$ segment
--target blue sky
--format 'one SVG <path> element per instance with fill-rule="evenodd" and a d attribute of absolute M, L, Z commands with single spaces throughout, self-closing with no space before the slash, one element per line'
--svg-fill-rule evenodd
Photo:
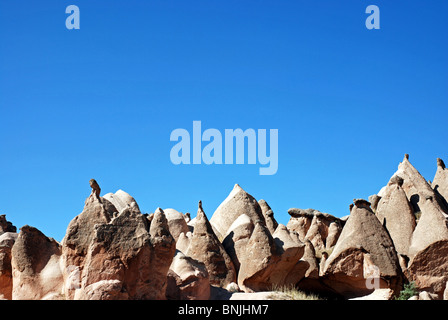
<path fill-rule="evenodd" d="M 428 180 L 434 177 L 437 156 L 447 160 L 448 48 L 446 25 L 447 1 L 335 1 L 175 0 L 121 1 L 51 0 L 31 1 L 1 0 L 0 8 L 0 212 L 18 227 L 28 224 L 38 228 L 48 236 L 61 240 L 71 219 L 82 211 L 84 201 L 90 192 L 88 180 L 95 177 L 105 193 L 122 189 L 134 196 L 143 212 L 153 212 L 158 206 L 196 214 L 198 200 L 202 200 L 204 209 L 209 217 L 237 183 L 257 199 L 265 199 L 272 207 L 277 221 L 287 224 L 289 207 L 314 208 L 340 217 L 349 214 L 348 207 L 353 198 L 366 198 L 385 185 L 406 152 L 410 154 L 410 160 Z M 276 176 L 258 175 L 259 165 L 173 165 L 170 160 L 170 133 L 177 128 L 192 130 L 193 120 L 201 120 L 203 129 L 279 129 L 279 164 Z M 365 7 L 376 4 L 381 10 L 381 30 L 366 30 Z M 65 7 L 76 4 L 81 11 L 81 30 L 67 30 Z"/>

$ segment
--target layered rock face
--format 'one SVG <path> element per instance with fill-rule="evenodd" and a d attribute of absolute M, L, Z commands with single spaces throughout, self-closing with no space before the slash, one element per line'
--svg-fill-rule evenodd
<path fill-rule="evenodd" d="M 18 230 L 0 214 L 0 299 L 88 299 L 92 300 L 149 299 L 207 300 L 217 288 L 252 293 L 285 286 L 345 298 L 373 299 L 379 296 L 389 300 L 400 291 L 404 283 L 414 281 L 419 291 L 418 299 L 448 299 L 448 244 L 447 173 L 443 160 L 437 159 L 437 170 L 432 185 L 426 181 L 405 156 L 387 185 L 377 194 L 369 197 L 370 201 L 354 199 L 348 218 L 340 218 L 312 209 L 289 209 L 290 219 L 286 226 L 276 221 L 273 211 L 266 201 L 256 199 L 237 184 L 215 211 L 209 221 L 199 201 L 197 215 L 193 218 L 174 209 L 158 209 L 150 215 L 141 213 L 138 204 L 132 196 L 121 190 L 101 196 L 101 189 L 95 179 L 90 181 L 92 192 L 85 202 L 83 211 L 69 223 L 64 239 L 59 243 L 33 227 L 26 225 Z"/>

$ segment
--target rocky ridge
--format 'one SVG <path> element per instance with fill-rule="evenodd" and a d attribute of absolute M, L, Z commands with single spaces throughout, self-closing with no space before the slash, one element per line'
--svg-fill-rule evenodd
<path fill-rule="evenodd" d="M 16 300 L 25 299 L 31 300 L 50 299 L 85 300 L 152 299 L 205 300 L 223 297 L 251 295 L 283 287 L 293 287 L 325 296 L 346 299 L 391 299 L 398 294 L 406 283 L 413 282 L 420 292 L 412 299 L 448 299 L 448 172 L 442 160 L 437 158 L 437 169 L 433 182 L 428 182 L 412 165 L 407 154 L 385 187 L 367 200 L 354 198 L 349 217 L 340 218 L 312 209 L 291 208 L 288 212 L 291 217 L 286 226 L 277 222 L 272 209 L 265 200 L 257 200 L 237 184 L 208 220 L 199 200 L 197 216 L 193 218 L 174 209 L 157 209 L 153 214 L 143 214 L 134 198 L 122 190 L 100 196 L 101 189 L 94 179 L 90 181 L 92 192 L 85 202 L 83 211 L 69 223 L 65 236 L 60 243 L 27 224 L 18 230 L 0 214 L 0 299 Z"/>

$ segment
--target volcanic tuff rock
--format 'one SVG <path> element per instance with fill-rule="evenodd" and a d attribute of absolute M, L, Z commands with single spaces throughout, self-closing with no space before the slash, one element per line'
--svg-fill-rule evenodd
<path fill-rule="evenodd" d="M 203 210 L 201 200 L 199 203 L 195 226 L 185 254 L 205 264 L 208 272 L 211 284 L 223 287 L 225 287 L 229 284 L 236 281 L 236 271 L 232 261 L 215 234 L 209 221 Z"/>
<path fill-rule="evenodd" d="M 238 284 L 243 291 L 250 292 L 268 290 L 274 285 L 282 286 L 297 283 L 306 272 L 299 273 L 295 269 L 304 253 L 304 245 L 299 239 L 297 233 L 288 231 L 285 226 L 281 225 L 278 226 L 273 236 L 261 221 L 257 221 L 247 244 L 245 252 L 240 258 L 240 267 L 238 277 Z"/>
<path fill-rule="evenodd" d="M 406 156 L 399 166 L 397 171 L 391 180 L 396 176 L 400 176 L 403 180 L 403 189 L 408 199 L 413 207 L 414 213 L 420 216 L 412 236 L 409 247 L 408 254 L 410 260 L 405 271 L 407 278 L 411 281 L 415 281 L 417 287 L 423 290 L 425 290 L 442 298 L 448 277 L 448 217 L 445 199 L 441 196 L 440 192 L 436 192 L 416 169 L 411 164 Z M 443 184 L 443 178 L 445 170 L 442 160 L 438 160 L 438 167 L 434 186 L 439 186 Z M 383 193 L 387 187 L 382 189 Z"/>
<path fill-rule="evenodd" d="M 425 249 L 429 245 L 440 240 L 448 240 L 447 215 L 443 206 L 441 198 L 436 194 L 429 184 L 417 170 L 412 165 L 406 156 L 399 166 L 397 171 L 391 179 L 397 176 L 401 177 L 403 180 L 402 188 L 413 208 L 414 213 L 419 213 L 420 217 L 419 221 L 414 231 L 409 249 L 409 256 L 412 257 L 420 251 Z M 384 192 L 385 188 L 381 190 Z M 383 194 L 378 195 L 383 196 Z"/>
<path fill-rule="evenodd" d="M 331 254 L 328 258 L 323 269 L 324 279 L 332 289 L 346 297 L 351 297 L 355 291 L 357 295 L 365 295 L 370 293 L 373 288 L 369 288 L 367 280 L 373 274 L 377 273 L 376 277 L 381 288 L 390 288 L 395 291 L 400 289 L 401 281 L 401 271 L 397 255 L 395 251 L 393 243 L 389 235 L 370 208 L 370 203 L 361 199 L 355 199 L 348 221 L 347 221 L 336 245 Z"/>
<path fill-rule="evenodd" d="M 176 251 L 175 257 L 174 257 L 168 272 L 168 284 L 166 294 L 168 299 L 177 300 L 208 300 L 210 297 L 210 288 L 209 275 L 204 264 L 184 254 L 180 251 Z"/>
<path fill-rule="evenodd" d="M 432 187 L 436 193 L 442 197 L 443 197 L 445 203 L 448 207 L 447 200 L 448 202 L 448 169 L 446 168 L 444 163 L 442 159 L 438 158 L 437 161 L 437 170 L 434 178 L 432 183 Z"/>
<path fill-rule="evenodd" d="M 110 200 L 91 194 L 86 201 L 83 212 L 70 222 L 67 233 L 62 242 L 63 262 L 65 272 L 64 277 L 72 284 L 65 287 L 65 296 L 70 299 L 165 299 L 166 276 L 175 251 L 175 242 L 168 229 L 168 224 L 162 210 L 158 209 L 154 215 L 149 226 L 145 216 L 140 213 L 134 200 L 120 192 L 118 197 L 109 197 L 112 201 L 123 200 L 126 205 L 119 205 L 123 210 L 119 212 Z"/>
<path fill-rule="evenodd" d="M 55 299 L 62 298 L 61 295 L 64 281 L 62 271 L 60 267 L 61 247 L 54 239 L 47 237 L 36 228 L 25 225 L 21 229 L 12 249 L 12 257 L 11 262 L 12 268 L 13 284 L 12 299 L 17 300 L 26 300 Z"/>
<path fill-rule="evenodd" d="M 397 253 L 407 256 L 413 232 L 416 225 L 415 216 L 412 207 L 407 198 L 406 194 L 402 188 L 403 181 L 400 177 L 395 176 L 386 187 L 377 205 L 376 214 L 380 222 L 388 231 L 393 241 Z"/>
<path fill-rule="evenodd" d="M 194 219 L 173 209 L 158 209 L 152 214 L 142 214 L 134 198 L 122 190 L 100 197 L 101 189 L 96 181 L 91 182 L 92 192 L 85 202 L 84 210 L 69 223 L 65 237 L 60 244 L 33 227 L 23 226 L 19 234 L 4 215 L 0 215 L 0 299 L 204 299 L 230 296 L 229 291 L 258 292 L 284 286 L 297 286 L 303 290 L 352 298 L 374 299 L 382 291 L 380 299 L 387 298 L 401 290 L 403 281 L 414 281 L 419 291 L 418 299 L 448 299 L 448 218 L 446 198 L 447 176 L 444 162 L 439 158 L 434 182 L 430 185 L 410 163 L 407 155 L 386 186 L 376 195 L 369 197 L 373 204 L 361 199 L 355 199 L 348 218 L 339 218 L 311 209 L 289 209 L 291 217 L 286 227 L 276 222 L 272 210 L 264 200 L 257 201 L 237 184 L 209 221 L 199 202 L 198 215 Z"/>
<path fill-rule="evenodd" d="M 314 248 L 320 252 L 330 249 L 335 245 L 342 231 L 343 226 L 345 222 L 344 221 L 329 214 L 320 212 L 318 210 L 310 209 L 304 209 L 292 208 L 287 211 L 291 217 L 287 225 L 287 229 L 297 232 L 301 241 L 309 240 L 313 244 Z"/>
<path fill-rule="evenodd" d="M 14 232 L 14 234 L 17 230 L 15 226 L 10 222 L 6 220 L 6 215 L 0 215 L 0 235 L 6 232 Z"/>
<path fill-rule="evenodd" d="M 119 190 L 114 194 L 115 193 L 110 193 L 106 194 L 103 198 L 111 202 L 115 207 L 118 212 L 120 212 L 127 208 L 132 212 L 139 213 L 140 213 L 140 210 L 138 205 L 134 198 L 124 191 L 123 190 Z"/>
<path fill-rule="evenodd" d="M 262 199 L 258 201 L 258 202 L 262 211 L 268 230 L 273 234 L 275 231 L 278 225 L 278 223 L 274 217 L 274 214 L 271 208 L 267 203 L 265 200 Z"/>
<path fill-rule="evenodd" d="M 226 251 L 229 255 L 234 265 L 237 272 L 239 271 L 240 267 L 240 260 L 244 256 L 246 252 L 247 244 L 252 233 L 254 228 L 254 224 L 250 218 L 246 214 L 242 214 L 235 220 L 229 228 L 227 232 L 228 232 L 223 241 L 223 245 Z"/>
<path fill-rule="evenodd" d="M 219 239 L 223 239 L 232 223 L 242 214 L 246 214 L 254 223 L 259 220 L 265 223 L 263 214 L 259 204 L 258 204 L 257 200 L 245 191 L 237 184 L 236 184 L 231 192 L 228 196 L 219 206 L 214 213 L 210 220 L 210 222 L 214 228 Z"/>
<path fill-rule="evenodd" d="M 183 214 L 174 209 L 170 208 L 164 210 L 165 215 L 168 221 L 168 225 L 170 232 L 176 241 L 177 241 L 181 233 L 187 233 L 189 232 L 189 228 Z"/>
<path fill-rule="evenodd" d="M 15 232 L 16 228 L 7 220 L 5 215 L 0 215 L 0 229 L 3 231 L 0 231 L 0 300 L 5 299 L 11 300 L 12 298 L 13 283 L 12 280 L 11 251 L 14 244 L 18 236 L 19 235 Z M 13 231 L 5 231 L 7 230 L 15 230 Z"/>

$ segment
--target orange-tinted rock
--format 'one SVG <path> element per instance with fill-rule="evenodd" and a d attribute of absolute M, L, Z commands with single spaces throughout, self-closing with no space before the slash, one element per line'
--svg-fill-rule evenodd
<path fill-rule="evenodd" d="M 13 283 L 12 278 L 12 268 L 11 263 L 12 255 L 11 251 L 14 244 L 17 238 L 18 234 L 14 232 L 5 232 L 0 235 L 0 300 L 3 299 L 11 300 L 12 298 Z"/>

